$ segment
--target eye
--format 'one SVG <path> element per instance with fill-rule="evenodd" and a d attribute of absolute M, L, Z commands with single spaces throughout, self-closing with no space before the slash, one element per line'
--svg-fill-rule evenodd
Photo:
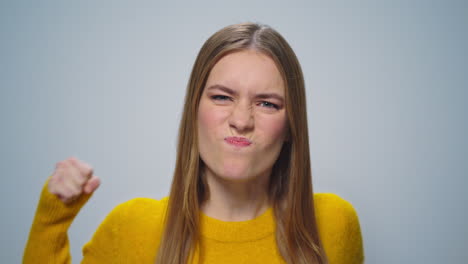
<path fill-rule="evenodd" d="M 275 104 L 271 103 L 267 101 L 263 101 L 258 105 L 268 108 L 279 109 L 279 106 Z"/>
<path fill-rule="evenodd" d="M 228 96 L 222 95 L 214 95 L 210 97 L 212 98 L 211 99 L 219 101 L 223 101 L 230 100 L 232 99 Z"/>

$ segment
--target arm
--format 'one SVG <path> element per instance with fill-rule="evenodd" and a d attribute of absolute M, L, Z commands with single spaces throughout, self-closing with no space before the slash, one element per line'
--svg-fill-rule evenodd
<path fill-rule="evenodd" d="M 71 262 L 71 257 L 69 251 L 69 244 L 67 232 L 70 225 L 80 210 L 100 184 L 100 179 L 93 175 L 93 170 L 91 166 L 73 157 L 57 163 L 55 171 L 47 180 L 42 190 L 40 198 L 23 256 L 23 264 L 36 263 L 43 263 L 62 264 Z"/>
<path fill-rule="evenodd" d="M 337 250 L 341 252 L 341 259 L 335 263 L 360 264 L 364 263 L 364 254 L 362 236 L 358 216 L 352 204 L 344 200 L 343 201 L 343 205 L 340 214 L 342 218 L 341 226 L 339 225 L 341 236 L 337 243 Z"/>
<path fill-rule="evenodd" d="M 23 264 L 36 263 L 49 263 L 56 264 L 71 263 L 71 257 L 69 251 L 69 243 L 67 231 L 73 220 L 83 206 L 90 197 L 90 194 L 80 196 L 77 200 L 72 203 L 66 204 L 61 201 L 57 196 L 49 192 L 47 188 L 50 177 L 43 188 L 35 215 L 28 238 L 23 257 Z"/>
<path fill-rule="evenodd" d="M 47 190 L 47 181 L 42 191 L 40 199 L 24 253 L 23 260 L 23 264 L 42 263 L 58 264 L 71 263 L 71 259 L 69 243 L 67 232 L 69 227 L 81 208 L 91 196 L 86 194 L 70 205 L 65 204 Z M 105 219 L 100 225 L 91 239 L 83 248 L 82 264 L 98 264 L 107 263 L 113 259 L 118 259 L 118 253 L 115 240 L 116 234 L 120 229 L 121 216 L 125 210 L 125 205 L 129 203 L 125 203 L 116 207 Z"/>
<path fill-rule="evenodd" d="M 329 264 L 360 264 L 364 263 L 364 254 L 362 236 L 358 216 L 352 204 L 337 195 L 329 193 L 324 193 L 316 196 L 317 200 L 317 217 L 319 228 L 320 237 L 328 258 Z"/>

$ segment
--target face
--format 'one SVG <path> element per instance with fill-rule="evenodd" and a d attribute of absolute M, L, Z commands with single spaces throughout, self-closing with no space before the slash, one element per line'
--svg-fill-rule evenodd
<path fill-rule="evenodd" d="M 268 56 L 253 50 L 246 50 L 226 55 L 217 62 L 210 73 L 200 100 L 198 112 L 198 130 L 200 155 L 206 166 L 205 174 L 209 177 L 220 177 L 226 180 L 235 181 L 247 181 L 263 177 L 269 177 L 272 168 L 279 155 L 287 133 L 287 122 L 285 106 L 285 87 L 280 73 L 273 60 Z"/>

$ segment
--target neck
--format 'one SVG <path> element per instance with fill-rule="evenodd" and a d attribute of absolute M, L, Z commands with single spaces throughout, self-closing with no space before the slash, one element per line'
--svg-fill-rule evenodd
<path fill-rule="evenodd" d="M 260 175 L 252 180 L 244 182 L 240 182 L 230 181 L 217 176 L 208 170 L 204 175 L 209 188 L 209 197 L 201 204 L 201 210 L 208 216 L 224 221 L 244 221 L 253 219 L 257 217 L 267 210 L 270 205 L 268 194 L 268 181 L 270 172 Z"/>

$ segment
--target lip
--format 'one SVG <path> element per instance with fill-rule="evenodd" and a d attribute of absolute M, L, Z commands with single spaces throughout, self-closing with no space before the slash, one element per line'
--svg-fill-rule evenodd
<path fill-rule="evenodd" d="M 242 137 L 227 137 L 223 140 L 229 144 L 240 147 L 246 147 L 252 144 L 252 143 L 249 139 Z"/>

